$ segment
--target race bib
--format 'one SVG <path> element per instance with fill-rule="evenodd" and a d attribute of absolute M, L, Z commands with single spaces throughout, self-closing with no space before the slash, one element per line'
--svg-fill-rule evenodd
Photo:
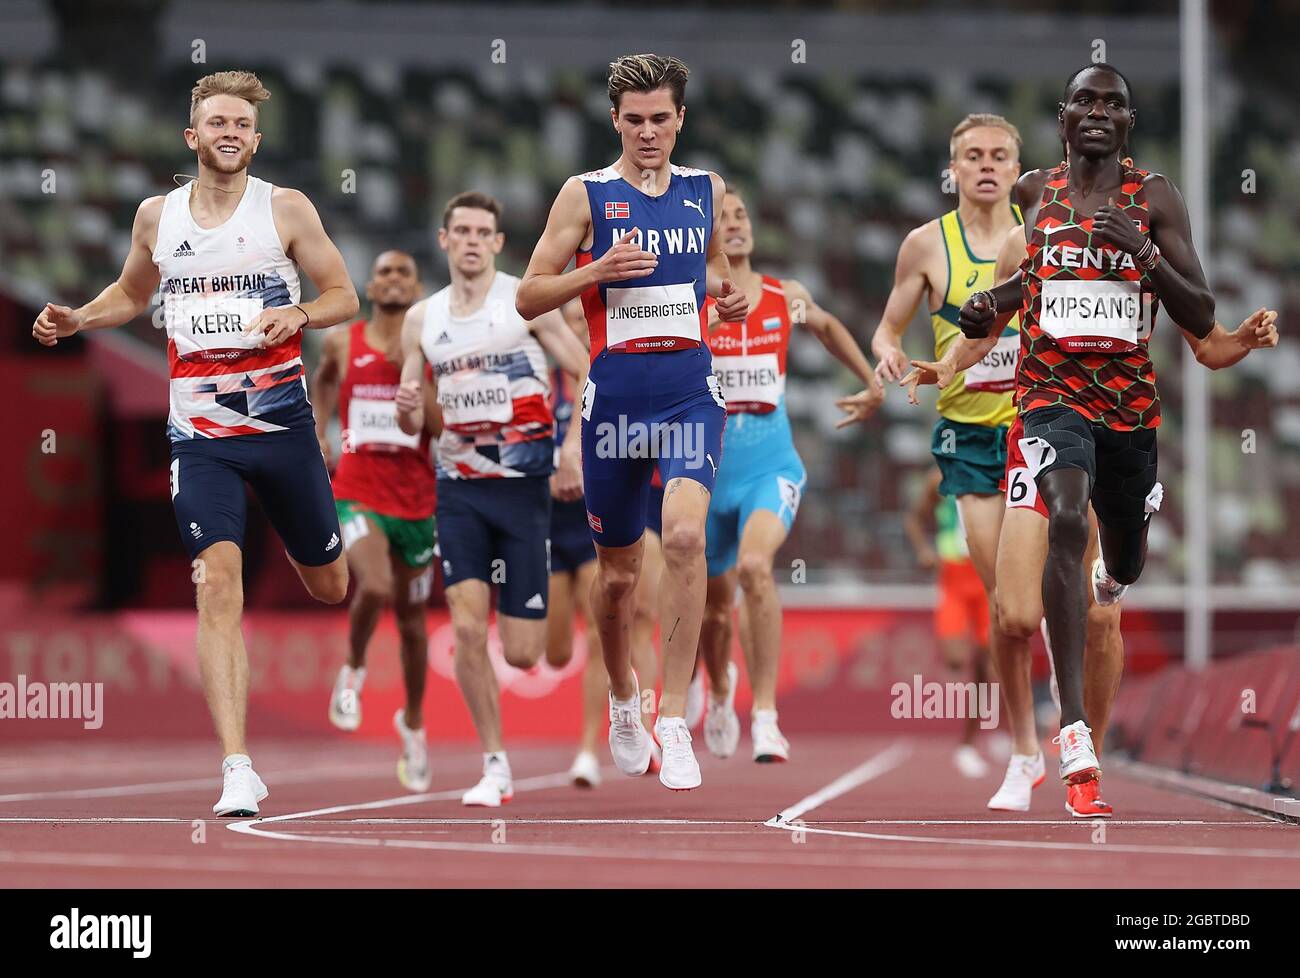
<path fill-rule="evenodd" d="M 1124 281 L 1062 281 L 1048 280 L 1043 282 L 1039 320 L 1040 328 L 1055 339 L 1063 350 L 1074 352 L 1123 353 L 1137 348 L 1141 328 L 1143 305 L 1140 283 Z"/>
<path fill-rule="evenodd" d="M 262 335 L 247 335 L 242 330 L 263 311 L 262 298 L 213 295 L 166 295 L 164 299 L 164 314 L 169 338 L 175 342 L 177 355 L 184 359 L 197 358 L 220 351 L 261 349 Z"/>
<path fill-rule="evenodd" d="M 348 431 L 343 441 L 355 451 L 367 445 L 384 445 L 417 449 L 419 444 L 419 434 L 408 435 L 398 426 L 395 401 L 388 400 L 364 399 L 353 397 L 349 401 L 348 420 Z"/>
<path fill-rule="evenodd" d="M 1018 333 L 1000 336 L 995 347 L 978 362 L 965 371 L 965 390 L 980 392 L 1006 392 L 1014 390 L 1017 360 L 1020 344 L 1020 337 Z"/>
<path fill-rule="evenodd" d="M 630 353 L 663 352 L 700 344 L 702 336 L 700 317 L 693 283 L 680 283 L 667 285 L 606 289 L 606 345 L 611 352 Z"/>
<path fill-rule="evenodd" d="M 779 369 L 777 353 L 713 357 L 713 369 L 723 392 L 729 413 L 769 413 L 775 409 L 784 391 L 785 379 Z"/>
<path fill-rule="evenodd" d="M 445 427 L 460 434 L 476 434 L 499 430 L 513 419 L 513 405 L 507 376 L 501 373 L 478 371 L 468 371 L 442 378 L 439 382 L 438 399 L 442 408 Z"/>
<path fill-rule="evenodd" d="M 1028 468 L 1024 467 L 1019 467 L 1008 471 L 1007 478 L 1006 508 L 1034 508 L 1038 497 L 1038 492 L 1036 483 Z"/>

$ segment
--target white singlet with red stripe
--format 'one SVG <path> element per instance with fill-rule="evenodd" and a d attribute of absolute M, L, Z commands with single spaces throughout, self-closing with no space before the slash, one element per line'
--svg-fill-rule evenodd
<path fill-rule="evenodd" d="M 460 318 L 451 312 L 451 285 L 428 299 L 420 344 L 433 372 L 445 427 L 438 443 L 438 478 L 457 479 L 546 476 L 553 470 L 553 417 L 549 403 L 550 389 L 545 353 L 514 305 L 520 279 L 497 270 L 481 307 L 468 315 Z"/>
<path fill-rule="evenodd" d="M 170 379 L 169 437 L 174 441 L 278 431 L 313 423 L 303 375 L 300 332 L 276 347 L 263 349 L 260 338 L 245 335 L 242 329 L 266 308 L 296 304 L 301 299 L 297 265 L 285 254 L 270 208 L 274 185 L 250 176 L 234 214 L 219 227 L 203 229 L 194 221 L 190 207 L 192 182 L 166 195 L 152 258 L 160 271 L 160 294 L 167 336 Z"/>

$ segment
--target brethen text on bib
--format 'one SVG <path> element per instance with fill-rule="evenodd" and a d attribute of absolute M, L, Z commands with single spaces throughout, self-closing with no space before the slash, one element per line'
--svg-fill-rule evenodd
<path fill-rule="evenodd" d="M 784 391 L 786 377 L 780 372 L 777 353 L 713 357 L 713 371 L 721 386 L 729 413 L 746 413 L 765 414 L 775 410 Z"/>

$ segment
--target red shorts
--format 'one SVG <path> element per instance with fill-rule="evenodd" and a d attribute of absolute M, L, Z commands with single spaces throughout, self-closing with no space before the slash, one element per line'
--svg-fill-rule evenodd
<path fill-rule="evenodd" d="M 971 560 L 967 558 L 962 560 L 941 560 L 938 579 L 939 602 L 935 612 L 935 625 L 939 640 L 959 638 L 965 636 L 978 645 L 987 645 L 990 625 L 988 599 L 981 580 Z"/>
<path fill-rule="evenodd" d="M 1007 459 L 1005 473 L 999 488 L 1006 494 L 1006 508 L 1018 508 L 1031 509 L 1047 519 L 1048 512 L 1038 493 L 1037 485 L 1020 443 L 1024 437 L 1023 428 L 1019 414 L 1008 430 Z"/>

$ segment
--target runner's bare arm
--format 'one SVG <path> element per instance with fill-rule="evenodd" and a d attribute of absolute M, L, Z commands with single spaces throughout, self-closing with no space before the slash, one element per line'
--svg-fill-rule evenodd
<path fill-rule="evenodd" d="M 263 345 L 270 347 L 283 342 L 301 329 L 328 327 L 356 314 L 359 309 L 359 300 L 341 255 L 326 233 L 316 210 L 307 197 L 297 190 L 278 187 L 272 193 L 272 216 L 286 254 L 295 261 L 320 293 L 317 299 L 292 306 L 267 307 L 245 330 L 248 334 L 263 333 Z"/>
<path fill-rule="evenodd" d="M 725 183 L 718 174 L 709 172 L 713 194 L 713 212 L 715 217 L 711 231 L 707 256 L 706 293 L 714 298 L 719 322 L 743 322 L 749 312 L 748 300 L 743 289 L 738 288 L 732 280 L 729 260 L 724 252 L 721 237 L 721 215 L 726 189 Z"/>
<path fill-rule="evenodd" d="M 910 232 L 901 245 L 896 262 L 895 279 L 882 316 L 871 341 L 871 350 L 877 361 L 876 373 L 882 382 L 898 381 L 906 370 L 907 358 L 902 346 L 902 339 L 917 309 L 929 290 L 930 284 L 925 271 L 931 250 L 940 243 L 938 221 L 932 221 Z"/>
<path fill-rule="evenodd" d="M 582 391 L 586 383 L 588 364 L 587 352 L 576 336 L 562 308 L 544 314 L 530 323 L 530 327 L 545 350 L 573 380 L 576 391 Z M 582 493 L 580 454 L 580 438 L 581 416 L 580 410 L 574 410 L 566 436 L 561 446 L 559 467 L 552 480 L 553 495 L 562 500 L 572 500 L 580 497 Z"/>
<path fill-rule="evenodd" d="M 581 302 L 577 299 L 572 299 L 564 304 L 561 308 L 561 312 L 567 325 L 582 345 L 584 350 L 589 353 L 590 349 L 590 334 Z"/>
<path fill-rule="evenodd" d="M 582 344 L 573 333 L 565 317 L 558 308 L 541 315 L 532 321 L 528 325 L 542 347 L 575 382 L 585 382 L 588 365 L 588 355 Z"/>
<path fill-rule="evenodd" d="M 590 208 L 583 182 L 577 177 L 571 177 L 561 189 L 551 209 L 545 229 L 537 244 L 516 296 L 516 309 L 524 319 L 531 320 L 568 302 L 595 285 L 605 282 L 640 278 L 650 274 L 657 264 L 657 257 L 631 243 L 638 229 L 633 227 L 598 260 L 570 270 L 564 271 L 592 231 Z"/>
<path fill-rule="evenodd" d="M 1278 312 L 1262 308 L 1253 313 L 1234 330 L 1230 332 L 1216 321 L 1210 333 L 1205 337 L 1197 339 L 1188 331 L 1182 330 L 1184 338 L 1192 349 L 1198 362 L 1211 369 L 1222 369 L 1236 364 L 1252 350 L 1275 348 L 1280 340 L 1276 324 Z"/>
<path fill-rule="evenodd" d="M 1206 338 L 1214 327 L 1215 300 L 1207 282 L 1193 243 L 1189 217 L 1183 199 L 1172 183 L 1161 174 L 1150 174 L 1144 181 L 1149 208 L 1150 239 L 1159 250 L 1154 268 L 1143 270 L 1143 277 L 1159 298 L 1171 319 L 1196 338 Z M 1131 255 L 1138 255 L 1148 241 L 1121 208 L 1114 206 L 1113 199 L 1094 214 L 1093 237 Z"/>
<path fill-rule="evenodd" d="M 129 250 L 119 277 L 90 302 L 76 309 L 47 302 L 33 325 L 32 335 L 43 345 L 54 346 L 58 340 L 84 330 L 117 327 L 134 319 L 146 309 L 160 282 L 159 272 L 152 256 L 164 199 L 160 196 L 147 199 L 139 206 L 133 224 Z"/>
<path fill-rule="evenodd" d="M 334 416 L 337 410 L 342 371 L 339 362 L 345 349 L 348 337 L 346 331 L 333 331 L 326 334 L 318 366 L 312 377 L 310 396 L 314 412 L 316 435 L 327 464 L 331 462 L 327 431 L 329 419 Z"/>
<path fill-rule="evenodd" d="M 931 569 L 937 566 L 938 558 L 932 539 L 935 520 L 935 511 L 940 499 L 939 488 L 942 478 L 940 470 L 935 466 L 928 471 L 921 492 L 904 516 L 904 529 L 920 566 L 925 569 Z"/>
<path fill-rule="evenodd" d="M 813 333 L 826 349 L 858 377 L 865 386 L 863 390 L 853 395 L 839 398 L 836 403 L 847 415 L 837 423 L 837 428 L 856 422 L 865 422 L 876 412 L 884 398 L 884 389 L 874 370 L 846 326 L 836 317 L 815 302 L 806 288 L 796 280 L 783 280 L 782 284 L 792 323 L 802 324 Z"/>
<path fill-rule="evenodd" d="M 421 432 L 425 426 L 426 402 L 424 390 L 426 360 L 420 343 L 427 300 L 420 300 L 407 311 L 403 324 L 401 339 L 403 361 L 398 390 L 396 396 L 396 411 L 399 428 L 407 435 L 414 435 Z M 442 431 L 439 418 L 432 426 L 436 433 Z"/>

